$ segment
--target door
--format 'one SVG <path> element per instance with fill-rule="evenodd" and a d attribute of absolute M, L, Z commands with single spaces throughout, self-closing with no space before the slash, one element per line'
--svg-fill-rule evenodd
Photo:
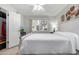
<path fill-rule="evenodd" d="M 21 15 L 15 12 L 9 12 L 9 44 L 8 48 L 14 47 L 15 46 L 19 44 L 20 31 L 19 33 L 20 26 L 21 16 Z"/>

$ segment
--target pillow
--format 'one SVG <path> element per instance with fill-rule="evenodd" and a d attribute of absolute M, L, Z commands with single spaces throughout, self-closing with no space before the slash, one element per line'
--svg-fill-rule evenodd
<path fill-rule="evenodd" d="M 51 33 L 48 31 L 33 31 L 35 32 L 31 32 L 34 33 Z"/>

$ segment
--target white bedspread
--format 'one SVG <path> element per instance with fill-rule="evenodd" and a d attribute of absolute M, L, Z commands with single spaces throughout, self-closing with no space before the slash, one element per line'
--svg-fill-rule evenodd
<path fill-rule="evenodd" d="M 75 54 L 76 53 L 76 49 L 78 49 L 79 48 L 78 43 L 79 45 L 78 41 L 79 43 L 78 38 L 79 37 L 75 34 L 67 32 L 54 32 L 56 33 L 51 34 L 53 33 L 32 33 L 28 35 L 27 34 L 24 38 L 23 36 L 24 41 L 23 39 L 22 44 L 20 50 L 20 54 L 59 54 L 57 53 L 62 54 L 67 54 L 65 53 Z"/>

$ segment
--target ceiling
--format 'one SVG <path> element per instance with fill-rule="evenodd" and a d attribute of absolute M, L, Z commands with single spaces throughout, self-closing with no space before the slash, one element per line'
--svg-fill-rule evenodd
<path fill-rule="evenodd" d="M 58 15 L 61 11 L 67 7 L 67 4 L 46 4 L 44 5 L 40 5 L 46 10 L 44 12 L 40 12 L 39 10 L 39 14 L 40 16 L 43 15 L 50 16 L 54 16 Z M 35 15 L 32 11 L 34 6 L 31 4 L 11 4 L 11 6 L 18 10 L 18 12 L 24 15 L 29 16 Z"/>

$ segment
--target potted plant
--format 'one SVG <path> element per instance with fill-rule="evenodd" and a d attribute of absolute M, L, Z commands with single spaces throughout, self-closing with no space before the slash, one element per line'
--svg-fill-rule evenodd
<path fill-rule="evenodd" d="M 21 29 L 19 30 L 20 32 L 21 37 L 22 36 L 26 34 L 27 33 L 23 30 L 25 29 Z"/>

